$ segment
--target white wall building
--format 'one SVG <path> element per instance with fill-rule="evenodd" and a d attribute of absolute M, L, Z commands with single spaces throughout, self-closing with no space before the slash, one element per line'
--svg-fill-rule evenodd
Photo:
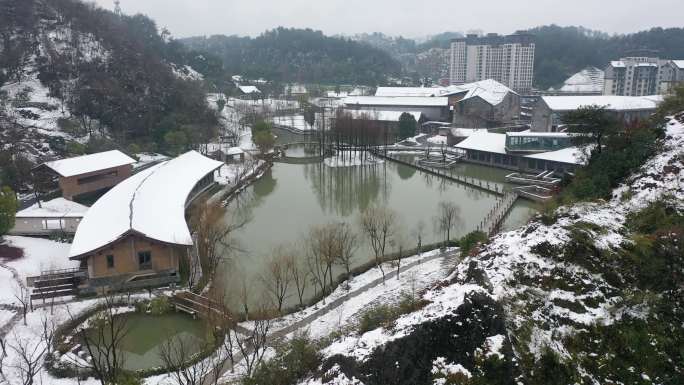
<path fill-rule="evenodd" d="M 489 34 L 485 36 L 469 35 L 464 38 L 454 39 L 451 44 L 450 71 L 450 84 L 456 85 L 488 79 L 493 79 L 511 88 L 517 92 L 528 92 L 532 89 L 534 65 L 535 44 L 533 35 L 522 33 L 518 33 L 513 35 L 503 36 L 496 34 Z"/>
<path fill-rule="evenodd" d="M 678 60 L 670 60 L 651 57 L 626 57 L 616 61 L 612 61 L 605 70 L 604 95 L 637 96 L 643 96 L 668 93 L 676 83 L 684 82 L 684 72 L 681 67 L 684 67 L 684 61 Z"/>

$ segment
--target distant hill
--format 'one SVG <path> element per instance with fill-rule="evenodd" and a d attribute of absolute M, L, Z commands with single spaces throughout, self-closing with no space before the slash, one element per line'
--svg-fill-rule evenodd
<path fill-rule="evenodd" d="M 541 89 L 558 86 L 567 78 L 586 67 L 593 66 L 603 69 L 609 62 L 623 56 L 634 56 L 651 55 L 665 58 L 680 59 L 684 58 L 684 28 L 654 28 L 650 30 L 631 34 L 610 36 L 604 33 L 590 30 L 580 27 L 562 27 L 553 25 L 534 28 L 528 31 L 536 36 L 535 71 L 535 85 Z"/>
<path fill-rule="evenodd" d="M 326 83 L 337 84 L 361 84 L 374 85 L 384 82 L 387 76 L 398 75 L 400 71 L 400 64 L 387 53 L 372 46 L 345 38 L 325 36 L 322 32 L 309 29 L 290 29 L 280 27 L 263 33 L 256 38 L 218 35 L 207 37 L 193 37 L 179 40 L 192 50 L 216 56 L 222 60 L 224 70 L 233 74 L 238 74 L 251 78 L 262 78 L 283 82 Z"/>
<path fill-rule="evenodd" d="M 177 130 L 192 130 L 195 139 L 215 128 L 216 116 L 206 103 L 200 75 L 187 65 L 194 55 L 169 37 L 168 31 L 159 32 L 154 21 L 142 15 L 121 15 L 78 0 L 0 0 L 0 89 L 6 101 L 0 109 L 0 134 L 13 130 L 25 137 L 58 136 L 65 140 L 85 144 L 95 131 L 123 146 L 133 142 L 139 145 L 152 145 L 160 150 L 166 147 L 165 134 Z M 54 153 L 55 146 L 41 144 L 25 148 L 23 152 L 38 157 Z M 84 150 L 74 143 L 72 150 Z"/>

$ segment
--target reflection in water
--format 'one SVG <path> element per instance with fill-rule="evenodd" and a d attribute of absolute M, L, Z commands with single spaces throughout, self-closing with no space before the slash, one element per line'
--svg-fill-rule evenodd
<path fill-rule="evenodd" d="M 390 190 L 391 181 L 386 177 L 387 169 L 387 164 L 378 164 L 349 167 L 328 167 L 321 162 L 304 165 L 304 176 L 310 183 L 320 206 L 326 213 L 344 217 L 351 215 L 354 211 L 362 211 L 373 203 L 385 203 Z"/>
<path fill-rule="evenodd" d="M 279 245 L 292 245 L 303 238 L 312 226 L 341 221 L 351 224 L 355 231 L 359 232 L 358 219 L 360 212 L 372 205 L 385 205 L 397 212 L 405 234 L 411 232 L 422 222 L 426 227 L 421 241 L 425 245 L 443 241 L 443 235 L 434 227 L 438 203 L 442 201 L 453 202 L 459 209 L 461 222 L 459 227 L 451 232 L 451 238 L 456 239 L 475 229 L 496 202 L 498 196 L 418 171 L 410 167 L 390 162 L 372 165 L 331 168 L 319 162 L 304 164 L 276 163 L 271 170 L 241 193 L 241 198 L 232 202 L 227 209 L 243 209 L 251 219 L 247 225 L 234 234 L 244 252 L 234 256 L 232 266 L 223 265 L 226 276 L 226 286 L 235 284 L 238 279 L 247 280 L 257 294 L 263 285 L 258 278 L 264 271 L 265 262 Z M 474 175 L 486 182 L 503 184 L 506 171 L 464 164 L 453 171 Z M 354 267 L 368 261 L 372 252 L 366 241 L 362 239 L 354 256 Z M 534 208 L 513 209 L 508 223 L 520 223 L 527 219 Z M 297 258 L 305 258 L 300 244 Z M 401 239 L 408 240 L 408 234 Z"/>

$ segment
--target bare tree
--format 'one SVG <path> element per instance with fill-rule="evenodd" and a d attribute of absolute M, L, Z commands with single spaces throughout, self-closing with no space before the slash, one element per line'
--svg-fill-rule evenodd
<path fill-rule="evenodd" d="M 306 269 L 306 267 L 302 266 L 301 259 L 298 258 L 297 259 L 293 252 L 288 260 L 289 269 L 297 294 L 299 302 L 300 307 L 304 307 L 303 299 L 304 295 L 308 282 L 310 271 Z"/>
<path fill-rule="evenodd" d="M 455 203 L 448 201 L 441 201 L 438 205 L 438 213 L 435 222 L 436 228 L 445 236 L 444 241 L 444 246 L 447 247 L 450 240 L 450 232 L 459 224 L 460 218 L 460 208 Z"/>
<path fill-rule="evenodd" d="M 272 312 L 268 311 L 266 307 L 261 306 L 255 315 L 254 319 L 246 330 L 241 331 L 246 335 L 242 335 L 236 328 L 232 328 L 232 334 L 233 342 L 243 359 L 245 371 L 245 376 L 250 377 L 255 369 L 262 361 L 268 347 L 268 335 L 271 324 Z"/>
<path fill-rule="evenodd" d="M 228 259 L 231 252 L 235 250 L 236 246 L 236 242 L 231 236 L 235 231 L 247 224 L 248 218 L 237 211 L 228 219 L 225 210 L 219 202 L 203 202 L 193 214 L 192 224 L 196 235 L 197 240 L 196 245 L 204 274 L 209 279 L 213 278 L 218 267 L 221 262 Z"/>
<path fill-rule="evenodd" d="M 15 287 L 14 291 L 15 291 L 14 295 L 18 302 L 20 303 L 24 326 L 28 325 L 27 324 L 27 314 L 31 303 L 29 290 L 22 283 L 18 283 Z"/>
<path fill-rule="evenodd" d="M 361 213 L 360 219 L 360 223 L 363 233 L 369 241 L 374 253 L 376 266 L 379 267 L 382 274 L 383 283 L 385 279 L 385 272 L 382 264 L 385 259 L 386 249 L 395 234 L 396 228 L 397 214 L 392 210 L 386 207 L 369 207 Z"/>
<path fill-rule="evenodd" d="M 425 231 L 425 224 L 421 219 L 417 224 L 415 228 L 413 233 L 416 239 L 417 243 L 416 253 L 420 256 L 422 253 L 422 242 Z"/>
<path fill-rule="evenodd" d="M 261 277 L 266 289 L 276 301 L 278 312 L 282 312 L 282 307 L 287 295 L 288 289 L 292 281 L 290 270 L 289 256 L 284 248 L 282 246 L 275 249 L 271 258 L 267 263 L 265 275 Z"/>
<path fill-rule="evenodd" d="M 337 224 L 337 237 L 336 237 L 338 244 L 337 263 L 345 268 L 346 276 L 346 284 L 347 290 L 349 289 L 351 274 L 351 267 L 353 255 L 359 246 L 357 234 L 352 229 L 348 223 L 341 222 Z"/>
<path fill-rule="evenodd" d="M 188 365 L 194 353 L 206 347 L 204 344 L 194 343 L 177 335 L 170 338 L 159 346 L 159 356 L 167 371 L 174 383 L 178 385 L 199 385 L 204 383 L 205 377 L 211 373 L 213 365 L 210 359 L 201 360 L 194 364 Z"/>
<path fill-rule="evenodd" d="M 126 317 L 117 316 L 117 308 L 120 301 L 113 295 L 108 294 L 103 297 L 104 308 L 93 318 L 89 328 L 83 328 L 78 332 L 88 353 L 91 357 L 90 364 L 90 369 L 95 373 L 97 377 L 103 385 L 114 383 L 124 374 L 123 365 L 124 367 L 125 358 L 121 350 L 122 344 L 130 329 Z"/>
<path fill-rule="evenodd" d="M 42 366 L 44 358 L 51 352 L 55 327 L 54 322 L 43 316 L 41 332 L 37 339 L 28 338 L 13 333 L 13 342 L 7 345 L 16 355 L 17 359 L 11 366 L 17 371 L 22 385 L 33 385 L 35 376 Z"/>
<path fill-rule="evenodd" d="M 326 293 L 328 286 L 328 276 L 331 288 L 333 284 L 332 271 L 332 267 L 335 262 L 337 253 L 336 227 L 332 224 L 324 224 L 326 225 L 313 226 L 310 231 L 306 242 L 308 250 L 308 257 L 307 259 L 313 282 L 319 286 L 322 293 Z"/>

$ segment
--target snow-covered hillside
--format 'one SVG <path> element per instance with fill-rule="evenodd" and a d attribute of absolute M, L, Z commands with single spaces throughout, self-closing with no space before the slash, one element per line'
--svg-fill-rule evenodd
<path fill-rule="evenodd" d="M 479 381 L 488 376 L 499 375 L 501 381 L 475 382 L 488 384 L 567 383 L 595 384 L 614 383 L 679 383 L 684 377 L 680 363 L 656 364 L 649 361 L 672 359 L 662 338 L 652 330 L 650 345 L 643 350 L 659 357 L 633 357 L 619 350 L 620 346 L 632 353 L 631 342 L 640 347 L 638 322 L 645 322 L 651 330 L 660 320 L 653 321 L 652 307 L 660 294 L 630 284 L 624 271 L 632 267 L 612 268 L 611 261 L 619 256 L 623 249 L 634 242 L 627 224 L 632 216 L 657 201 L 668 200 L 680 214 L 684 212 L 684 114 L 670 120 L 662 151 L 617 189 L 609 201 L 582 203 L 558 209 L 553 220 L 538 219 L 519 229 L 498 235 L 476 253 L 463 259 L 446 279 L 422 295 L 426 304 L 422 309 L 402 316 L 389 327 L 382 327 L 362 333 L 352 332 L 337 339 L 324 350 L 323 375 L 307 380 L 307 384 L 361 384 L 364 377 L 372 384 L 387 383 L 397 376 L 404 382 L 413 377 L 418 384 L 432 377 L 436 384 L 463 384 L 479 375 Z M 634 341 L 616 342 L 610 338 L 629 332 Z"/>

